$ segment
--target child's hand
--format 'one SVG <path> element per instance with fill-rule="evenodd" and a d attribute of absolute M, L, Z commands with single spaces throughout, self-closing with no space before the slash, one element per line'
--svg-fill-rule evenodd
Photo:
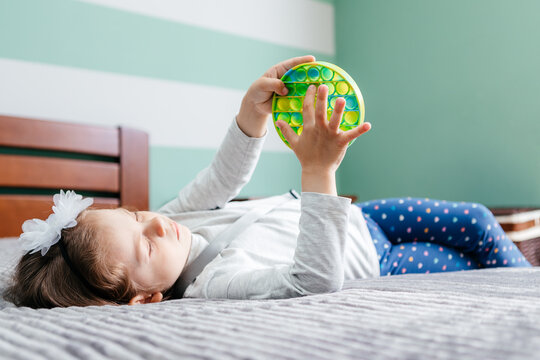
<path fill-rule="evenodd" d="M 287 123 L 281 120 L 277 121 L 277 125 L 295 153 L 302 166 L 302 190 L 335 194 L 335 173 L 344 157 L 349 142 L 370 130 L 371 124 L 365 123 L 349 131 L 341 131 L 339 127 L 344 111 L 346 101 L 342 98 L 337 99 L 329 122 L 327 119 L 327 106 L 328 86 L 320 85 L 318 89 L 316 108 L 314 106 L 315 86 L 311 84 L 306 93 L 303 105 L 303 130 L 300 136 L 295 133 Z"/>
<path fill-rule="evenodd" d="M 273 66 L 251 85 L 243 99 L 241 107 L 237 118 L 237 122 L 241 130 L 247 135 L 253 137 L 260 137 L 265 134 L 268 117 L 272 112 L 272 100 L 274 92 L 280 95 L 286 95 L 288 91 L 284 84 L 280 79 L 288 70 L 297 65 L 304 63 L 315 61 L 315 57 L 308 55 L 289 59 Z"/>

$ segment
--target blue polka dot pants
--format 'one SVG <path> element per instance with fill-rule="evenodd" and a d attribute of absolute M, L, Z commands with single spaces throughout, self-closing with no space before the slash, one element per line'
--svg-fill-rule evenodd
<path fill-rule="evenodd" d="M 442 200 L 413 198 L 408 197 L 376 200 L 355 204 L 362 209 L 378 255 L 381 268 L 381 276 L 409 273 L 425 273 L 463 270 L 494 267 L 527 267 L 531 266 L 516 246 L 506 235 L 490 211 L 483 204 L 463 202 L 454 202 Z"/>

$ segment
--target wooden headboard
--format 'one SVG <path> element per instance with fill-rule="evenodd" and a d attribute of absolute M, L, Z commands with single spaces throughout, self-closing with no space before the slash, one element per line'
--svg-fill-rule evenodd
<path fill-rule="evenodd" d="M 52 211 L 52 194 L 57 193 L 60 189 L 71 190 L 94 198 L 94 207 L 105 208 L 122 206 L 144 210 L 148 210 L 148 135 L 142 131 L 124 127 L 105 127 L 5 116 L 0 116 L 0 237 L 18 236 L 22 232 L 21 227 L 24 220 L 32 218 L 46 219 Z"/>

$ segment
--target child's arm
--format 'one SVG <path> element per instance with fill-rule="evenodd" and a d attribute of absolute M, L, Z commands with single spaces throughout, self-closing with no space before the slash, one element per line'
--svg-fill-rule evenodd
<path fill-rule="evenodd" d="M 370 130 L 372 124 L 366 123 L 352 130 L 344 132 L 339 129 L 340 122 L 343 115 L 345 104 L 345 99 L 339 97 L 336 101 L 334 110 L 329 121 L 327 121 L 327 107 L 328 87 L 324 85 L 319 86 L 316 106 L 314 110 L 315 86 L 311 85 L 307 90 L 303 106 L 303 131 L 301 136 L 297 135 L 286 122 L 280 120 L 276 123 L 291 146 L 301 164 L 302 170 L 302 192 L 316 192 L 333 195 L 337 195 L 335 179 L 335 174 L 346 152 L 349 142 Z"/>
<path fill-rule="evenodd" d="M 177 197 L 158 210 L 159 213 L 168 214 L 190 211 L 205 210 L 223 207 L 229 201 L 235 197 L 250 179 L 259 158 L 265 138 L 267 122 L 271 111 L 273 93 L 277 92 L 283 95 L 288 91 L 280 79 L 286 71 L 299 64 L 316 60 L 313 56 L 303 56 L 284 61 L 272 67 L 251 85 L 243 99 L 238 115 L 231 125 L 210 166 L 204 169 L 185 187 L 180 191 Z"/>
<path fill-rule="evenodd" d="M 300 161 L 302 168 L 302 182 L 301 213 L 298 238 L 292 265 L 271 266 L 266 268 L 244 269 L 239 268 L 219 270 L 212 274 L 204 296 L 209 297 L 247 298 L 251 299 L 282 298 L 337 291 L 341 289 L 344 277 L 343 258 L 347 236 L 350 205 L 350 199 L 336 196 L 335 173 L 345 154 L 349 142 L 371 129 L 369 123 L 346 132 L 339 131 L 339 124 L 344 110 L 345 100 L 341 98 L 336 101 L 335 108 L 329 123 L 326 119 L 326 114 L 328 87 L 321 85 L 318 90 L 317 105 L 314 111 L 314 87 L 310 87 L 305 97 L 303 111 L 304 129 L 300 137 L 284 122 L 279 121 L 278 125 Z"/>

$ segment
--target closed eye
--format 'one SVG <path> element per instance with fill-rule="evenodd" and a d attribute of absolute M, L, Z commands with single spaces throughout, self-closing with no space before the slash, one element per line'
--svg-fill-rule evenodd
<path fill-rule="evenodd" d="M 146 237 L 148 244 L 148 252 L 149 256 L 151 256 L 152 250 L 152 244 L 148 238 Z M 140 216 L 138 212 L 134 212 L 134 216 L 136 221 L 139 222 L 140 220 Z"/>

